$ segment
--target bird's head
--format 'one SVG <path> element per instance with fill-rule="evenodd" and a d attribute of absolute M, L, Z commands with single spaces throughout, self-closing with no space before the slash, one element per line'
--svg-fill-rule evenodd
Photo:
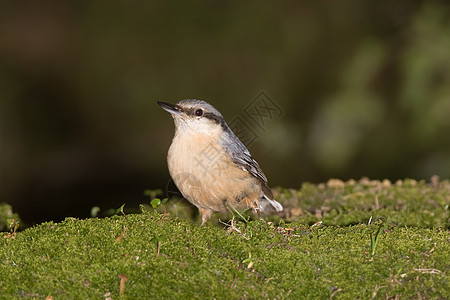
<path fill-rule="evenodd" d="M 161 107 L 172 115 L 177 131 L 205 133 L 213 133 L 223 129 L 227 126 L 220 112 L 210 104 L 204 101 L 195 99 L 187 99 L 180 101 L 175 105 L 159 101 L 157 102 Z"/>

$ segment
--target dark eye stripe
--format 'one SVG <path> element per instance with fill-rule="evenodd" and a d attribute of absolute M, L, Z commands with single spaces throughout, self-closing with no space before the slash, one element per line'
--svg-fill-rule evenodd
<path fill-rule="evenodd" d="M 208 112 L 205 112 L 203 116 L 205 118 L 207 118 L 213 121 L 218 124 L 222 124 L 220 123 L 225 121 L 224 120 L 218 116 Z"/>

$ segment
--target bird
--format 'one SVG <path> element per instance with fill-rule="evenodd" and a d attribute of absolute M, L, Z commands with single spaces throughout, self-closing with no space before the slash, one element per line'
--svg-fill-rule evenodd
<path fill-rule="evenodd" d="M 170 175 L 183 197 L 198 208 L 203 225 L 209 220 L 213 212 L 225 212 L 231 209 L 238 210 L 253 209 L 259 216 L 261 212 L 278 212 L 283 210 L 282 205 L 274 199 L 273 194 L 268 185 L 268 180 L 255 159 L 253 159 L 248 149 L 239 139 L 230 128 L 219 111 L 206 101 L 195 99 L 184 99 L 174 105 L 165 102 L 157 101 L 159 106 L 172 115 L 175 126 L 175 133 L 168 151 L 167 160 Z"/>

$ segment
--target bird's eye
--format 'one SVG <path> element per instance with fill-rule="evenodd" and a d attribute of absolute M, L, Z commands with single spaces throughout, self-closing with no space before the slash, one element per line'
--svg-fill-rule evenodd
<path fill-rule="evenodd" d="M 202 109 L 198 109 L 195 111 L 195 115 L 198 116 L 202 116 L 203 114 L 203 110 Z"/>

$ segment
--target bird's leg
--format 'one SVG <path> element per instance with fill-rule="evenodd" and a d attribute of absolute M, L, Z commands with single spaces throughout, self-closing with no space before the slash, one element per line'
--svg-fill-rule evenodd
<path fill-rule="evenodd" d="M 253 202 L 247 197 L 245 197 L 245 200 L 247 204 L 247 206 L 251 208 L 257 215 L 259 219 L 265 222 L 265 221 L 261 215 L 261 211 L 257 202 Z"/>
<path fill-rule="evenodd" d="M 199 212 L 201 216 L 202 220 L 202 221 L 201 225 L 203 226 L 208 220 L 211 216 L 212 215 L 212 211 L 207 209 L 201 208 L 199 208 Z"/>
<path fill-rule="evenodd" d="M 260 208 L 258 207 L 254 208 L 253 209 L 253 210 L 257 215 L 260 221 L 265 222 L 263 223 L 267 223 L 263 217 L 262 217 Z"/>
<path fill-rule="evenodd" d="M 264 221 L 263 217 L 262 216 L 259 208 L 258 208 L 254 209 L 254 210 L 257 215 L 259 219 Z"/>

